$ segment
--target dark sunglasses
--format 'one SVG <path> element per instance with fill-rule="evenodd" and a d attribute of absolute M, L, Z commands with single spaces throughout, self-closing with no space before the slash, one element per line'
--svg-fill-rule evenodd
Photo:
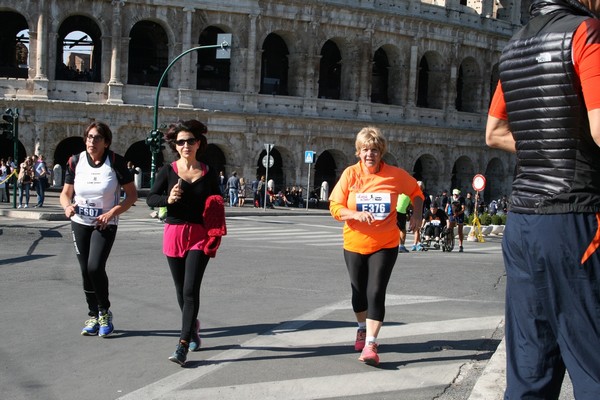
<path fill-rule="evenodd" d="M 194 138 L 190 138 L 188 139 L 181 139 L 174 141 L 175 144 L 179 146 L 184 146 L 185 142 L 186 143 L 190 146 L 195 145 L 198 141 L 198 139 Z"/>

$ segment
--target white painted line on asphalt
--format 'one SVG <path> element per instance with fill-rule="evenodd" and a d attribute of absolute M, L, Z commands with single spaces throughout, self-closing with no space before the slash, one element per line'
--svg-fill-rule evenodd
<path fill-rule="evenodd" d="M 376 376 L 361 382 L 362 377 L 371 373 L 354 374 L 273 382 L 182 391 L 181 388 L 237 360 L 243 359 L 255 351 L 273 346 L 275 342 L 282 342 L 292 346 L 304 346 L 309 343 L 323 345 L 330 343 L 339 343 L 341 338 L 353 341 L 356 328 L 323 329 L 299 331 L 303 327 L 337 310 L 352 308 L 348 299 L 316 309 L 245 342 L 238 348 L 225 351 L 207 359 L 206 363 L 196 368 L 185 369 L 123 396 L 117 400 L 210 398 L 216 395 L 220 399 L 246 399 L 251 398 L 274 399 L 295 399 L 302 400 L 356 395 L 377 392 L 397 391 L 427 386 L 444 385 L 451 381 L 462 363 L 410 368 L 402 368 L 398 371 L 377 371 L 372 373 Z M 503 316 L 471 318 L 410 324 L 397 326 L 386 326 L 379 337 L 383 339 L 447 332 L 458 332 L 472 330 L 494 329 Z M 386 302 L 387 306 L 446 301 L 454 301 L 453 299 L 433 296 L 387 295 Z M 420 382 L 412 387 L 408 382 Z"/>
<path fill-rule="evenodd" d="M 224 351 L 206 360 L 207 364 L 194 368 L 186 369 L 162 379 L 119 398 L 118 400 L 137 400 L 142 399 L 147 400 L 154 399 L 158 399 L 184 386 L 229 364 L 234 360 L 238 360 L 247 356 L 261 347 L 266 347 L 272 345 L 273 340 L 272 336 L 275 329 L 279 331 L 294 331 L 311 322 L 327 315 L 348 302 L 345 301 L 318 308 L 301 316 L 294 320 L 281 324 L 273 330 L 262 334 L 242 344 L 241 348 Z"/>
<path fill-rule="evenodd" d="M 401 325 L 388 325 L 384 324 L 379 336 L 379 340 L 387 340 L 432 334 L 487 330 L 495 330 L 503 319 L 503 315 L 497 316 L 487 316 L 475 318 L 468 318 L 417 323 L 412 323 Z M 349 327 L 347 328 L 315 329 L 308 329 L 300 331 L 288 332 L 279 332 L 275 329 L 273 339 L 278 341 L 287 346 L 293 346 L 308 347 L 318 345 L 329 345 L 348 342 L 349 343 L 353 342 L 356 332 L 356 327 Z"/>
<path fill-rule="evenodd" d="M 378 393 L 399 391 L 431 387 L 444 386 L 451 382 L 462 364 L 457 362 L 440 365 L 429 365 L 421 367 L 404 367 L 394 371 L 379 370 L 375 371 L 341 375 L 289 380 L 266 382 L 218 387 L 180 390 L 172 396 L 165 396 L 160 398 L 167 399 L 175 398 L 183 400 L 191 399 L 245 400 L 250 399 L 273 400 L 303 400 L 351 397 Z"/>

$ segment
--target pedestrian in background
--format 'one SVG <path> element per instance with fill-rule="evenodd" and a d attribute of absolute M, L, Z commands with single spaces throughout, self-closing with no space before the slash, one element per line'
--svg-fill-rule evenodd
<path fill-rule="evenodd" d="M 329 197 L 331 214 L 337 221 L 344 221 L 343 238 L 344 259 L 349 273 L 352 291 L 352 305 L 358 325 L 354 349 L 361 352 L 359 360 L 369 365 L 379 365 L 377 337 L 382 326 L 385 314 L 385 298 L 387 286 L 398 255 L 400 235 L 397 223 L 396 206 L 400 193 L 406 193 L 418 211 L 423 207 L 423 194 L 415 179 L 404 170 L 387 164 L 382 160 L 387 148 L 386 139 L 377 127 L 365 127 L 357 134 L 355 143 L 356 155 L 359 159 L 358 163 L 345 169 Z M 422 214 L 416 211 L 410 219 L 409 228 L 416 231 L 420 225 Z"/>
<path fill-rule="evenodd" d="M 86 128 L 84 135 L 86 150 L 69 158 L 65 174 L 65 182 L 59 199 L 66 217 L 70 218 L 73 243 L 83 280 L 83 288 L 88 308 L 88 318 L 81 332 L 81 335 L 107 337 L 114 332 L 113 318 L 109 296 L 109 282 L 106 270 L 106 264 L 116 237 L 119 215 L 128 210 L 138 197 L 132 178 L 127 169 L 125 159 L 111 150 L 112 133 L 108 125 L 101 122 L 94 122 Z M 123 201 L 119 202 L 121 187 L 128 195 Z"/>
<path fill-rule="evenodd" d="M 30 191 L 31 185 L 33 181 L 34 176 L 33 167 L 33 162 L 31 157 L 27 157 L 22 164 L 21 162 L 17 182 L 17 187 L 18 191 L 19 203 L 18 208 L 28 208 L 30 199 Z M 25 203 L 23 206 L 23 197 L 25 197 Z"/>
<path fill-rule="evenodd" d="M 424 199 L 422 202 L 421 208 L 417 208 L 413 206 L 413 213 L 419 213 L 420 210 L 421 220 L 428 208 L 427 209 L 423 208 L 427 205 L 431 204 L 431 200 L 429 196 L 425 193 L 425 184 L 421 181 L 417 181 L 417 184 L 423 194 Z M 414 235 L 413 244 L 411 251 L 424 251 L 425 249 L 421 243 L 420 226 L 419 224 L 415 229 L 411 229 Z"/>
<path fill-rule="evenodd" d="M 34 156 L 34 163 L 33 167 L 34 173 L 34 180 L 35 188 L 37 195 L 37 203 L 35 207 L 43 207 L 45 199 L 45 192 L 49 185 L 48 176 L 49 178 L 49 172 L 45 161 L 43 155 Z"/>
<path fill-rule="evenodd" d="M 237 176 L 237 172 L 233 171 L 230 177 L 227 182 L 227 189 L 229 197 L 229 206 L 231 207 L 238 206 L 238 193 L 240 184 L 239 179 Z"/>
<path fill-rule="evenodd" d="M 172 276 L 181 313 L 181 331 L 175 351 L 168 359 L 184 367 L 187 359 L 188 351 L 198 351 L 201 344 L 199 335 L 200 323 L 198 316 L 200 301 L 200 286 L 210 258 L 215 256 L 222 236 L 226 234 L 224 204 L 219 185 L 219 179 L 216 170 L 199 160 L 207 148 L 206 127 L 201 121 L 189 120 L 171 124 L 165 136 L 169 146 L 178 159 L 160 170 L 147 198 L 147 204 L 151 207 L 166 207 L 167 211 L 165 222 L 163 240 L 163 248 Z"/>
<path fill-rule="evenodd" d="M 9 201 L 6 188 L 8 179 L 8 168 L 4 159 L 0 159 L 0 201 L 3 202 L 9 202 Z"/>
<path fill-rule="evenodd" d="M 459 252 L 464 252 L 463 242 L 464 236 L 463 232 L 464 222 L 465 200 L 460 194 L 462 192 L 456 188 L 452 190 L 452 198 L 448 202 L 445 211 L 448 216 L 449 224 L 449 229 L 452 235 L 454 226 L 458 227 Z"/>
<path fill-rule="evenodd" d="M 246 183 L 243 177 L 240 177 L 239 181 L 238 198 L 238 205 L 239 207 L 243 207 L 245 202 L 246 194 Z"/>
<path fill-rule="evenodd" d="M 516 154 L 516 165 L 502 247 L 507 276 L 505 329 L 507 360 L 505 399 L 558 399 L 566 368 L 573 385 L 574 397 L 579 400 L 600 400 L 600 251 L 600 90 L 600 0 L 536 0 L 530 5 L 530 21 L 515 34 L 503 51 L 499 65 L 499 82 L 491 103 L 486 130 L 487 145 Z"/>
<path fill-rule="evenodd" d="M 400 238 L 399 253 L 407 253 L 410 251 L 405 247 L 406 233 L 406 228 L 408 209 L 410 205 L 410 198 L 403 193 L 398 196 L 398 200 L 396 205 L 397 217 L 397 224 L 400 231 Z"/>

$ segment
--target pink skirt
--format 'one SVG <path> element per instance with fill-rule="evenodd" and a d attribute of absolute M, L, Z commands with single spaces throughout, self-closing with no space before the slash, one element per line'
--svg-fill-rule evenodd
<path fill-rule="evenodd" d="M 163 253 L 169 257 L 184 257 L 187 252 L 191 250 L 203 250 L 208 238 L 207 231 L 203 225 L 190 223 L 182 224 L 171 224 L 165 223 L 163 239 Z"/>

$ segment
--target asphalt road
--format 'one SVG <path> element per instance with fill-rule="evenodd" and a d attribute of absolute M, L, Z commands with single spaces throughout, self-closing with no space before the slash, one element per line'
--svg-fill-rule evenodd
<path fill-rule="evenodd" d="M 341 250 L 341 225 L 326 215 L 253 215 L 228 217 L 228 233 L 216 258 L 211 261 L 204 278 L 201 295 L 202 351 L 190 354 L 187 369 L 167 361 L 177 342 L 180 317 L 169 271 L 160 249 L 163 224 L 146 216 L 149 211 L 140 202 L 134 212 L 123 218 L 108 265 L 116 335 L 107 339 L 79 335 L 86 313 L 81 280 L 71 243 L 68 222 L 5 218 L 0 223 L 0 360 L 0 397 L 8 399 L 213 399 L 315 399 L 319 398 L 420 399 L 466 399 L 502 338 L 504 275 L 500 251 L 500 238 L 488 238 L 485 243 L 465 242 L 465 253 L 434 251 L 400 254 L 388 289 L 386 321 L 380 335 L 381 364 L 377 369 L 358 362 L 352 347 L 356 328 L 349 301 L 350 289 Z"/>

